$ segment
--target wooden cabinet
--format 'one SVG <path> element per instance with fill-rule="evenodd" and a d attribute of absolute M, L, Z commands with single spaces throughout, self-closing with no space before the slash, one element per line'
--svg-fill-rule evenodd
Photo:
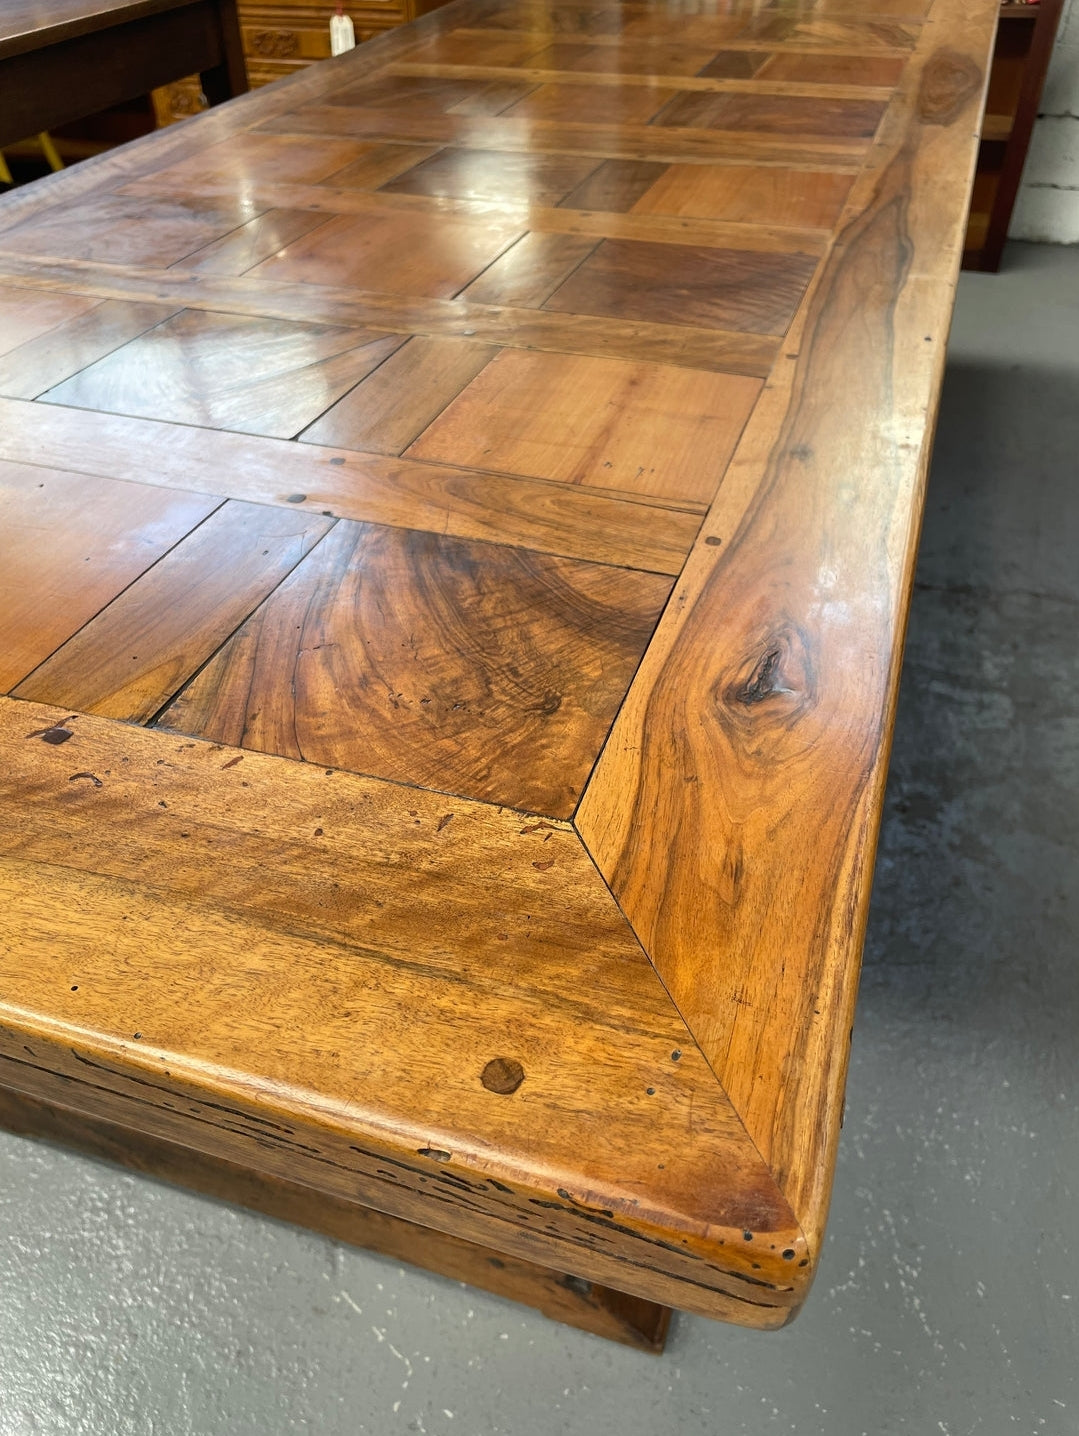
<path fill-rule="evenodd" d="M 242 3 L 238 6 L 248 78 L 252 88 L 261 86 L 330 56 L 329 21 L 337 6 L 330 0 L 292 0 L 283 4 Z M 367 0 L 362 4 L 346 4 L 345 11 L 352 18 L 358 44 L 441 6 L 447 0 Z M 198 112 L 204 105 L 196 76 L 191 77 L 153 92 L 155 119 L 160 127 Z"/>
<path fill-rule="evenodd" d="M 964 268 L 994 272 L 999 268 L 1062 9 L 1062 0 L 1041 0 L 1032 4 L 1006 3 L 1002 5 L 990 77 L 963 261 Z"/>
<path fill-rule="evenodd" d="M 325 0 L 294 0 L 286 4 L 240 4 L 239 9 L 248 74 L 252 87 L 262 85 L 330 55 L 329 20 L 336 7 Z M 353 20 L 358 43 L 411 20 L 437 6 L 437 0 L 367 0 L 363 5 L 346 5 L 346 11 Z"/>

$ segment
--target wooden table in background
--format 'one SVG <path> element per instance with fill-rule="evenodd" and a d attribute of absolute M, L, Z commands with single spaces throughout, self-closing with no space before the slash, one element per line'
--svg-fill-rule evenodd
<path fill-rule="evenodd" d="M 214 105 L 248 90 L 235 0 L 5 0 L 0 9 L 0 147 L 125 102 L 189 74 L 199 73 L 206 99 Z"/>
<path fill-rule="evenodd" d="M 488 1285 L 618 1339 L 657 1348 L 670 1306 L 759 1327 L 782 1326 L 803 1302 L 821 1250 L 920 513 L 996 16 L 996 0 L 822 0 L 796 12 L 737 3 L 704 14 L 611 0 L 460 0 L 415 26 L 0 201 L 0 741 L 0 1080 L 2 1121 Z"/>

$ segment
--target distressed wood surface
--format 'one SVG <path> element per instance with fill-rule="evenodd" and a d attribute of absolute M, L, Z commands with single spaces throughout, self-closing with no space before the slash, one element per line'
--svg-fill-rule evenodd
<path fill-rule="evenodd" d="M 0 1126 L 16 1134 L 56 1143 L 123 1166 L 132 1171 L 322 1233 L 327 1236 L 439 1274 L 533 1307 L 552 1319 L 646 1352 L 662 1352 L 671 1316 L 671 1309 L 517 1257 L 501 1256 L 472 1242 L 323 1193 L 283 1177 L 274 1177 L 230 1161 L 100 1120 L 0 1087 Z"/>
<path fill-rule="evenodd" d="M 985 7 L 970 1 L 949 6 L 904 73 L 900 96 L 847 203 L 834 252 L 818 278 L 749 425 L 678 587 L 678 598 L 638 674 L 578 816 L 580 830 L 670 990 L 814 1242 L 821 1237 L 838 1133 L 850 1033 L 926 473 L 965 222 L 963 209 L 937 205 L 944 174 L 966 193 L 984 90 Z"/>
<path fill-rule="evenodd" d="M 393 1253 L 427 1227 L 426 1261 L 638 1346 L 659 1343 L 668 1306 L 767 1328 L 784 1324 L 803 1302 L 820 1253 L 924 482 L 996 13 L 995 0 L 838 0 L 792 13 L 740 3 L 671 21 L 657 6 L 611 0 L 458 0 L 429 17 L 227 106 L 0 199 L 0 692 L 0 878 L 8 939 L 0 957 L 0 1117 L 172 1177 L 192 1151 L 192 1185 Z"/>
<path fill-rule="evenodd" d="M 533 1260 L 573 1251 L 575 1272 L 659 1301 L 690 1282 L 683 1305 L 780 1325 L 805 1280 L 804 1249 L 782 1198 L 571 827 L 411 788 L 6 699 L 0 711 L 5 752 L 4 794 L 22 794 L 26 822 L 1 836 L 6 921 L 19 938 L 0 957 L 0 1070 L 14 1089 L 190 1145 Z M 518 1062 L 525 1077 L 509 1094 L 483 1075 L 496 1058 Z"/>

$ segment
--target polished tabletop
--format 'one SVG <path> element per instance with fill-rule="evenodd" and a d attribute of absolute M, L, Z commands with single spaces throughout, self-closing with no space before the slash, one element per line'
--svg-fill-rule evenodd
<path fill-rule="evenodd" d="M 0 901 L 0 1085 L 667 1304 L 764 1327 L 784 1324 L 805 1297 L 821 1248 L 922 499 L 998 0 L 809 0 L 803 4 L 460 0 L 416 25 L 0 201 Z"/>

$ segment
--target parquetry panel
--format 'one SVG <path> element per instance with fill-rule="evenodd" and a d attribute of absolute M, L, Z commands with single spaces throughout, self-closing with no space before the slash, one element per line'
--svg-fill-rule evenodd
<path fill-rule="evenodd" d="M 242 199 L 222 199 L 209 203 L 179 198 L 172 200 L 136 201 L 123 196 L 105 195 L 52 209 L 2 232 L 2 248 L 31 256 L 47 255 L 84 260 L 101 260 L 115 264 L 166 266 L 225 234 L 253 216 Z"/>
<path fill-rule="evenodd" d="M 762 334 L 784 334 L 817 263 L 814 258 L 795 254 L 785 255 L 608 239 L 603 242 L 546 302 L 546 309 L 600 315 L 616 315 L 654 322 L 670 321 L 709 328 L 739 329 Z"/>
<path fill-rule="evenodd" d="M 570 816 L 670 590 L 669 579 L 530 553 L 343 521 L 223 648 L 160 719 L 163 726 L 243 747 L 384 777 L 557 817 Z"/>
<path fill-rule="evenodd" d="M 398 337 L 369 331 L 185 310 L 44 394 L 47 402 L 288 438 L 296 435 L 391 354 L 403 341 Z"/>
<path fill-rule="evenodd" d="M 678 500 L 709 502 L 760 388 L 757 381 L 739 376 L 706 374 L 667 366 L 505 351 L 498 355 L 414 444 L 409 452 L 418 457 Z"/>

